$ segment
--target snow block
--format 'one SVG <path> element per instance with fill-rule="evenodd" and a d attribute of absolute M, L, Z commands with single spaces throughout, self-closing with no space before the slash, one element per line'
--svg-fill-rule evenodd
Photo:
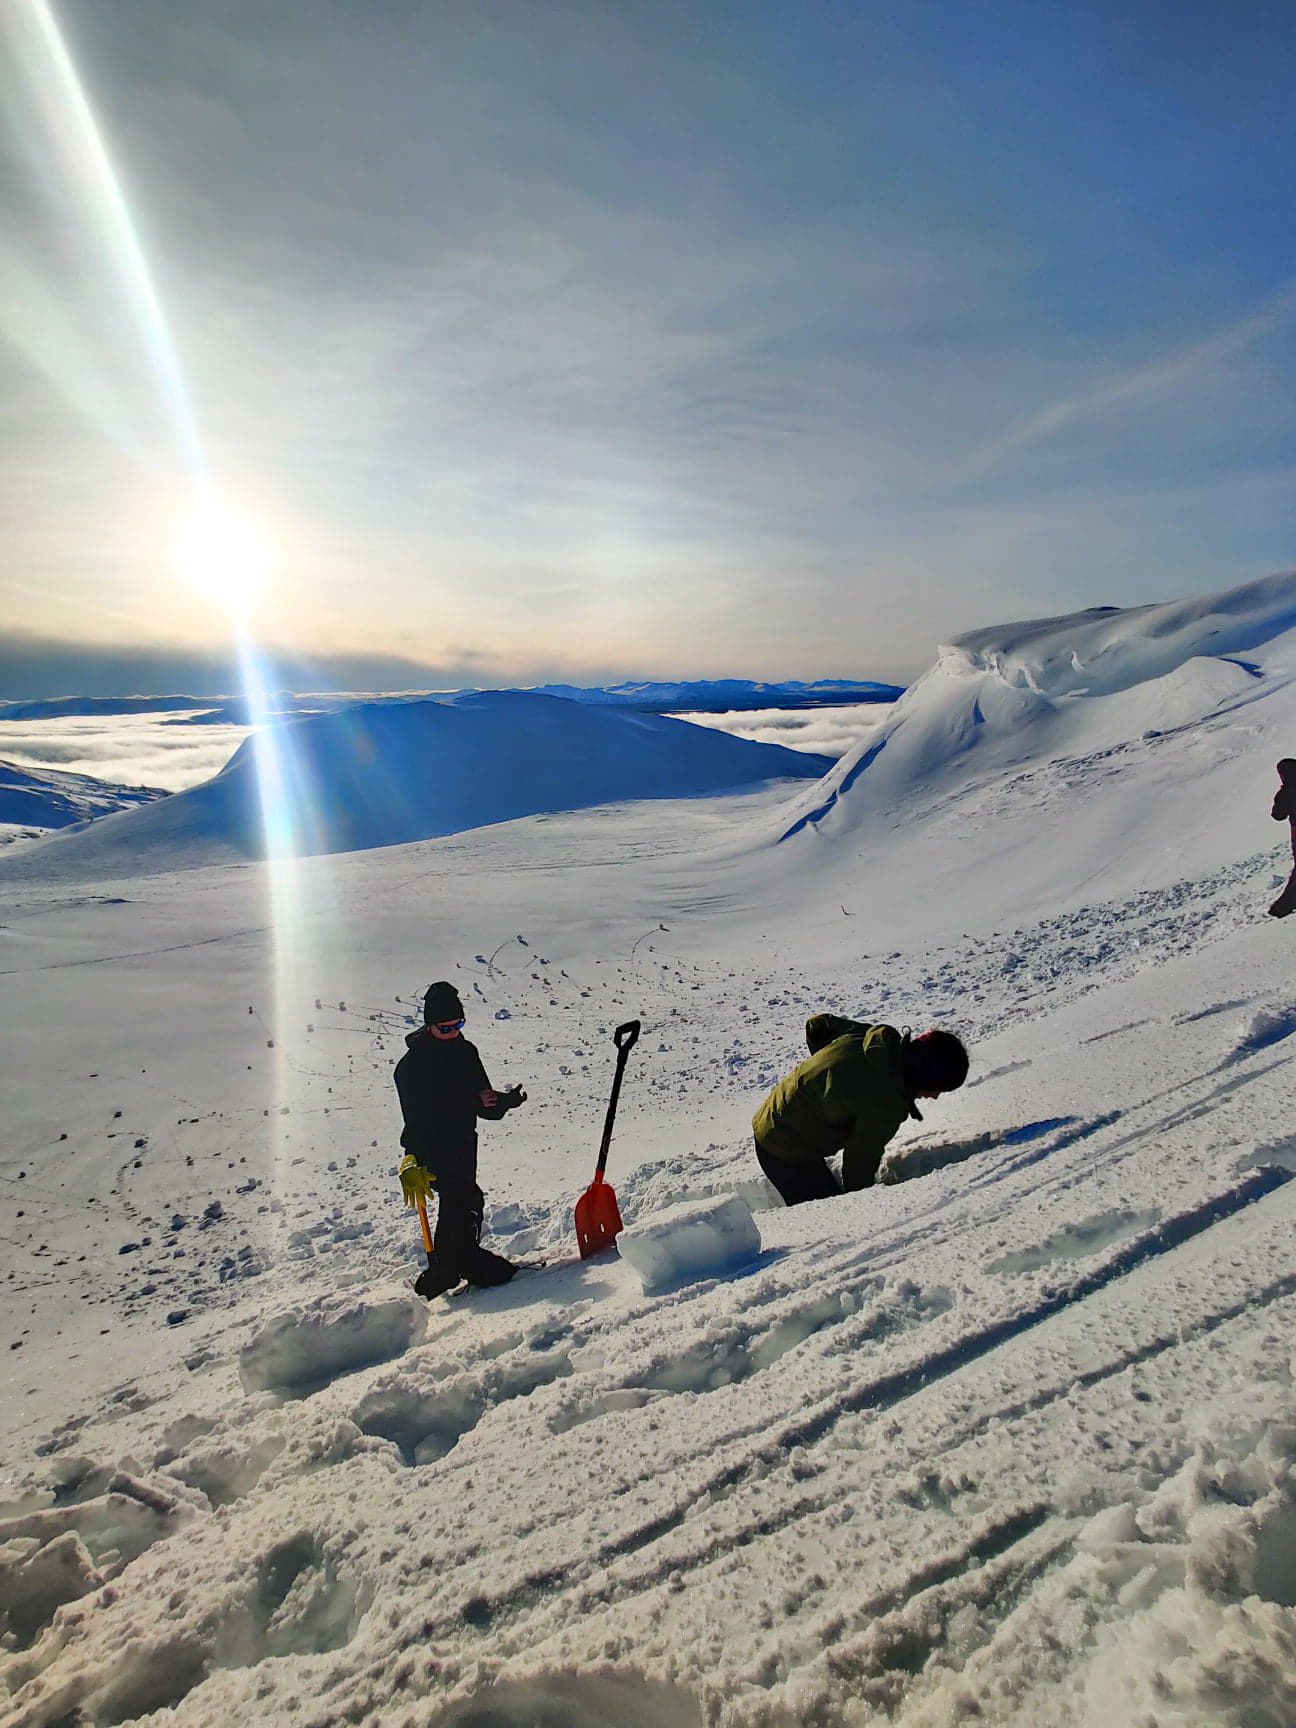
<path fill-rule="evenodd" d="M 332 1294 L 269 1319 L 239 1353 L 239 1374 L 245 1392 L 268 1390 L 289 1392 L 317 1386 L 343 1374 L 399 1356 L 423 1337 L 427 1324 L 427 1306 L 419 1298 L 405 1295 L 374 1303 Z"/>
<path fill-rule="evenodd" d="M 758 1228 L 748 1203 L 734 1194 L 680 1203 L 623 1230 L 617 1239 L 618 1254 L 635 1270 L 646 1294 L 654 1294 L 701 1278 L 722 1275 L 752 1260 L 763 1246 Z"/>

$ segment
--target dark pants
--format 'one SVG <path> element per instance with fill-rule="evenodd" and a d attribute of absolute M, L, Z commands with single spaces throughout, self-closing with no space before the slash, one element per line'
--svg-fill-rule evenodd
<path fill-rule="evenodd" d="M 817 1159 L 803 1163 L 795 1163 L 770 1156 L 757 1145 L 756 1154 L 762 1170 L 788 1206 L 840 1195 L 842 1191 L 834 1173 L 826 1163 Z"/>
<path fill-rule="evenodd" d="M 429 1266 L 416 1282 L 418 1293 L 430 1297 L 451 1289 L 465 1278 L 472 1285 L 489 1286 L 505 1283 L 513 1276 L 513 1263 L 479 1246 L 486 1200 L 476 1181 L 476 1140 L 453 1156 L 442 1152 L 433 1158 L 419 1158 L 433 1173 L 438 1208 Z"/>
<path fill-rule="evenodd" d="M 474 1284 L 489 1285 L 505 1282 L 513 1275 L 512 1263 L 479 1246 L 484 1216 L 484 1195 L 475 1181 L 455 1174 L 437 1178 L 438 1211 L 434 1237 L 434 1258 L 438 1267 L 448 1275 L 454 1273 L 454 1283 L 463 1278 Z"/>
<path fill-rule="evenodd" d="M 1294 867 L 1287 883 L 1278 898 L 1269 909 L 1270 915 L 1285 916 L 1296 910 L 1296 819 L 1292 819 L 1291 826 Z"/>

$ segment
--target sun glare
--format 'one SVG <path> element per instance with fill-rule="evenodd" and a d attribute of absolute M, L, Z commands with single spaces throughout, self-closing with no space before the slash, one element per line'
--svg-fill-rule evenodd
<path fill-rule="evenodd" d="M 237 610 L 244 608 L 267 577 L 272 563 L 271 545 L 248 518 L 209 498 L 196 504 L 181 521 L 176 536 L 176 562 L 183 577 L 199 590 Z"/>

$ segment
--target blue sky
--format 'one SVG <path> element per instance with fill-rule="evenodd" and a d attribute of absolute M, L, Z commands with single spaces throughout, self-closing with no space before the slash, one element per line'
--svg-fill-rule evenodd
<path fill-rule="evenodd" d="M 121 179 L 165 310 L 205 454 L 222 495 L 263 528 L 276 557 L 254 621 L 266 643 L 327 670 L 394 657 L 448 683 L 687 675 L 912 677 L 960 629 L 1098 604 L 1128 605 L 1225 586 L 1293 563 L 1296 451 L 1296 155 L 1289 93 L 1296 84 L 1296 23 L 1280 5 L 637 3 L 237 0 L 181 8 L 156 0 L 68 0 L 56 10 Z M 6 127 L 0 141 L 0 470 L 0 667 L 43 658 L 60 690 L 131 646 L 164 662 L 223 651 L 227 616 L 175 578 L 171 545 L 190 490 L 174 424 L 94 224 L 93 199 L 67 166 L 12 29 L 0 41 Z"/>

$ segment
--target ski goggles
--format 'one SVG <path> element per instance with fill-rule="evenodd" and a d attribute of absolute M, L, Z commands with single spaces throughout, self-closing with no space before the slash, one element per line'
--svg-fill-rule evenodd
<path fill-rule="evenodd" d="M 465 1023 L 463 1017 L 452 1021 L 432 1022 L 433 1031 L 445 1033 L 461 1030 Z"/>

